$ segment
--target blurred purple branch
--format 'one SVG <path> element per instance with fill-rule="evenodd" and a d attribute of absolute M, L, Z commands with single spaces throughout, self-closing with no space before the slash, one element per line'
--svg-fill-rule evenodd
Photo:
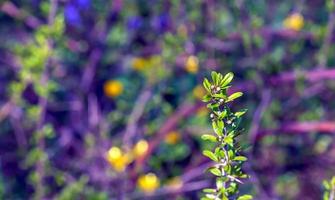
<path fill-rule="evenodd" d="M 195 168 L 193 168 L 183 173 L 183 176 L 182 174 L 181 179 L 183 183 L 186 183 L 192 180 L 198 178 L 196 177 L 202 176 L 204 171 L 208 168 L 213 165 L 213 162 L 208 162 L 206 163 L 201 165 Z"/>
<path fill-rule="evenodd" d="M 249 132 L 249 138 L 251 143 L 254 143 L 259 129 L 260 124 L 263 114 L 266 110 L 271 101 L 271 91 L 268 89 L 266 89 L 266 90 L 262 92 L 261 102 L 260 103 L 253 115 L 251 125 Z"/>
<path fill-rule="evenodd" d="M 22 152 L 26 152 L 26 149 L 28 145 L 28 142 L 24 131 L 20 122 L 20 110 L 17 108 L 11 111 L 9 115 L 10 115 L 9 120 L 14 129 L 14 132 L 18 147 L 18 149 L 22 151 Z M 11 106 L 12 106 L 11 102 L 10 105 Z M 9 107 L 8 109 L 10 109 Z M 1 122 L 1 118 L 0 120 Z"/>
<path fill-rule="evenodd" d="M 265 130 L 260 130 L 258 135 L 256 139 L 259 140 L 268 135 L 274 134 L 275 135 L 280 133 L 281 134 L 300 134 L 314 132 L 318 132 L 331 134 L 335 134 L 335 121 L 321 121 L 323 122 L 315 121 L 310 121 L 306 122 L 291 122 L 282 124 L 279 128 L 275 129 Z"/>
<path fill-rule="evenodd" d="M 12 109 L 13 106 L 11 101 L 7 101 L 0 109 L 0 122 L 6 118 L 7 118 L 7 117 L 10 113 Z"/>
<path fill-rule="evenodd" d="M 89 59 L 87 63 L 84 68 L 85 68 L 80 85 L 82 90 L 86 92 L 89 91 L 91 84 L 94 78 L 97 65 L 102 56 L 102 50 L 99 48 L 94 48 L 89 56 Z"/>
<path fill-rule="evenodd" d="M 302 78 L 310 82 L 315 82 L 328 79 L 335 80 L 335 69 L 326 69 L 316 68 L 316 69 L 309 71 L 302 71 L 286 72 L 282 73 L 278 76 L 272 77 L 269 79 L 271 85 L 280 85 L 278 84 L 293 82 L 300 78 Z M 333 67 L 328 67 L 331 68 L 335 68 Z"/>
<path fill-rule="evenodd" d="M 256 139 L 258 134 L 261 121 L 264 113 L 269 105 L 271 101 L 271 90 L 267 89 L 266 90 L 262 92 L 261 102 L 255 111 L 253 116 L 252 119 L 251 126 L 249 130 L 249 141 L 251 146 L 255 148 Z M 254 184 L 254 188 L 258 191 L 257 194 L 257 199 L 270 199 L 268 192 L 266 192 L 257 174 L 254 169 L 254 165 L 253 167 L 249 161 L 246 166 L 248 171 L 248 174 L 250 174 L 251 178 L 250 178 L 252 183 Z M 252 161 L 254 160 L 253 157 L 253 151 L 251 151 L 248 155 L 248 159 Z M 275 197 L 271 197 L 272 200 Z"/>
<path fill-rule="evenodd" d="M 16 7 L 13 2 L 7 1 L 5 2 L 3 2 L 0 6 L 0 11 L 18 20 L 22 20 L 28 27 L 33 28 L 37 28 L 42 23 L 37 18 L 29 14 L 24 10 L 22 10 Z"/>
<path fill-rule="evenodd" d="M 274 29 L 270 27 L 265 27 L 267 28 L 262 28 L 257 30 L 253 30 L 252 33 L 254 35 L 260 35 L 262 38 L 269 39 L 276 37 L 287 39 L 298 39 L 300 38 L 308 40 L 314 40 L 317 38 L 310 32 L 299 32 L 287 29 Z M 219 39 L 220 38 L 210 37 L 209 37 L 205 39 L 204 38 L 203 45 L 211 49 L 217 49 L 226 52 L 232 51 L 231 50 L 237 45 L 232 42 L 235 41 L 239 41 L 243 40 L 242 33 L 240 32 L 234 32 L 229 34 L 223 38 Z M 331 36 L 330 39 L 331 41 Z"/>
<path fill-rule="evenodd" d="M 331 41 L 332 39 L 335 26 L 335 11 L 332 11 L 329 16 L 329 18 L 327 26 L 327 31 L 322 44 L 319 54 L 318 67 L 322 68 L 326 67 L 327 63 L 327 58 L 329 51 L 330 45 L 332 44 Z"/>
<path fill-rule="evenodd" d="M 128 149 L 131 147 L 131 139 L 135 139 L 134 138 L 136 134 L 137 126 L 138 121 L 142 115 L 144 111 L 145 107 L 151 96 L 151 88 L 150 86 L 146 86 L 142 91 L 134 104 L 134 107 L 128 119 L 128 122 L 124 133 L 123 142 L 125 148 Z"/>

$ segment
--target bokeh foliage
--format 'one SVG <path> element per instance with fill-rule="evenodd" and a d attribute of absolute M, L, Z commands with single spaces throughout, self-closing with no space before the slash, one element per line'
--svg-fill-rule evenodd
<path fill-rule="evenodd" d="M 334 175 L 335 147 L 334 143 L 335 123 L 335 58 L 334 31 L 335 23 L 334 2 L 330 0 L 290 1 L 261 0 L 219 1 L 113 0 L 68 0 L 34 1 L 15 0 L 0 1 L 0 199 L 123 199 L 158 199 L 163 197 L 174 199 L 198 199 L 201 195 L 201 189 L 213 186 L 216 181 L 203 171 L 212 163 L 200 154 L 209 145 L 199 137 L 211 131 L 208 111 L 200 100 L 205 93 L 201 80 L 215 70 L 224 74 L 231 71 L 235 74 L 235 85 L 227 90 L 229 94 L 241 90 L 244 94 L 237 103 L 232 105 L 232 110 L 249 109 L 240 125 L 246 129 L 240 140 L 242 146 L 247 146 L 248 163 L 244 169 L 252 178 L 240 187 L 242 193 L 251 193 L 258 199 L 321 199 L 323 192 L 322 181 Z"/>

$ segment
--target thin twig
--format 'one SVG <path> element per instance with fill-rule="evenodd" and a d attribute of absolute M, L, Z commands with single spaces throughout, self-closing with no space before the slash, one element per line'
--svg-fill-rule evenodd
<path fill-rule="evenodd" d="M 312 121 L 308 122 L 290 122 L 282 124 L 279 128 L 266 130 L 259 130 L 256 140 L 260 140 L 267 135 L 275 135 L 276 133 L 287 134 L 300 134 L 314 132 L 320 132 L 324 133 L 333 134 L 335 133 L 335 121 L 321 121 L 323 122 L 315 121 Z"/>
<path fill-rule="evenodd" d="M 25 10 L 17 8 L 12 2 L 8 1 L 6 1 L 0 5 L 0 11 L 18 20 L 22 20 L 27 26 L 34 29 L 41 25 L 41 23 L 37 18 L 32 15 L 28 14 Z"/>
<path fill-rule="evenodd" d="M 266 90 L 262 92 L 261 102 L 257 108 L 254 114 L 252 119 L 251 126 L 249 133 L 249 137 L 251 142 L 254 143 L 256 136 L 257 138 L 257 133 L 259 129 L 260 124 L 263 114 L 271 101 L 271 91 L 268 89 L 266 89 Z"/>
<path fill-rule="evenodd" d="M 134 107 L 128 119 L 128 121 L 124 134 L 123 140 L 123 144 L 127 150 L 128 149 L 129 149 L 131 145 L 131 139 L 134 138 L 135 134 L 136 134 L 137 126 L 138 121 L 142 115 L 144 111 L 145 107 L 151 96 L 151 88 L 150 86 L 146 86 L 140 94 L 134 104 Z"/>
<path fill-rule="evenodd" d="M 335 11 L 332 11 L 330 14 L 327 26 L 327 31 L 325 36 L 320 50 L 319 53 L 318 67 L 323 68 L 325 68 L 327 64 L 327 58 L 329 51 L 330 45 L 332 44 L 331 42 L 335 26 Z"/>

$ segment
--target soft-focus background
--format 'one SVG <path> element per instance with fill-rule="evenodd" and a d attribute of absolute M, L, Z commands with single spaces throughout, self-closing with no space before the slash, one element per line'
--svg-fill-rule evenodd
<path fill-rule="evenodd" d="M 200 134 L 211 133 L 208 111 L 200 100 L 203 94 L 202 79 L 213 70 L 223 73 L 232 71 L 235 75 L 231 91 L 242 91 L 245 95 L 233 103 L 232 110 L 249 109 L 242 124 L 245 129 L 241 142 L 249 159 L 244 170 L 252 177 L 241 186 L 241 193 L 252 193 L 256 199 L 295 199 L 314 200 L 322 198 L 323 190 L 322 181 L 335 175 L 335 44 L 335 6 L 333 0 L 280 0 L 238 0 L 234 1 L 202 0 L 183 1 L 173 0 L 28 0 L 2 1 L 0 8 L 0 199 L 92 199 L 96 200 L 117 199 L 199 199 L 202 188 L 213 185 L 213 176 L 203 171 L 212 163 L 200 153 L 208 145 L 199 139 Z"/>

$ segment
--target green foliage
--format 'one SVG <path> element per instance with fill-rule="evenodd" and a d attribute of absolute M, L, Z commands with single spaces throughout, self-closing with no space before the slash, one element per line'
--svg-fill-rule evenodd
<path fill-rule="evenodd" d="M 323 185 L 325 189 L 324 195 L 323 196 L 323 200 L 335 200 L 335 176 L 333 177 L 332 178 L 332 179 L 328 181 L 326 180 L 323 181 Z"/>
<path fill-rule="evenodd" d="M 233 74 L 229 73 L 224 76 L 221 74 L 213 71 L 211 75 L 212 79 L 212 82 L 205 78 L 203 82 L 203 85 L 207 92 L 203 99 L 204 102 L 207 102 L 207 106 L 211 111 L 210 117 L 212 121 L 212 125 L 215 135 L 204 134 L 201 138 L 204 140 L 215 144 L 215 148 L 211 150 L 204 150 L 203 155 L 213 160 L 216 164 L 207 170 L 216 176 L 216 188 L 210 188 L 204 189 L 205 195 L 202 199 L 206 200 L 209 199 L 230 199 L 232 198 L 240 200 L 247 200 L 252 199 L 252 196 L 248 195 L 239 196 L 238 183 L 242 183 L 241 179 L 248 177 L 248 175 L 243 173 L 241 169 L 242 165 L 247 159 L 246 157 L 240 155 L 239 149 L 239 145 L 236 141 L 236 137 L 239 135 L 240 131 L 238 127 L 241 117 L 247 110 L 244 110 L 233 113 L 230 109 L 227 103 L 232 101 L 242 96 L 242 92 L 237 92 L 228 96 L 227 91 L 233 78 Z"/>
<path fill-rule="evenodd" d="M 92 188 L 87 186 L 88 181 L 88 177 L 84 176 L 82 176 L 79 180 L 70 184 L 62 190 L 56 199 L 59 200 L 63 200 L 82 199 L 101 200 L 107 200 L 108 198 L 106 193 L 100 192 L 97 191 Z"/>

